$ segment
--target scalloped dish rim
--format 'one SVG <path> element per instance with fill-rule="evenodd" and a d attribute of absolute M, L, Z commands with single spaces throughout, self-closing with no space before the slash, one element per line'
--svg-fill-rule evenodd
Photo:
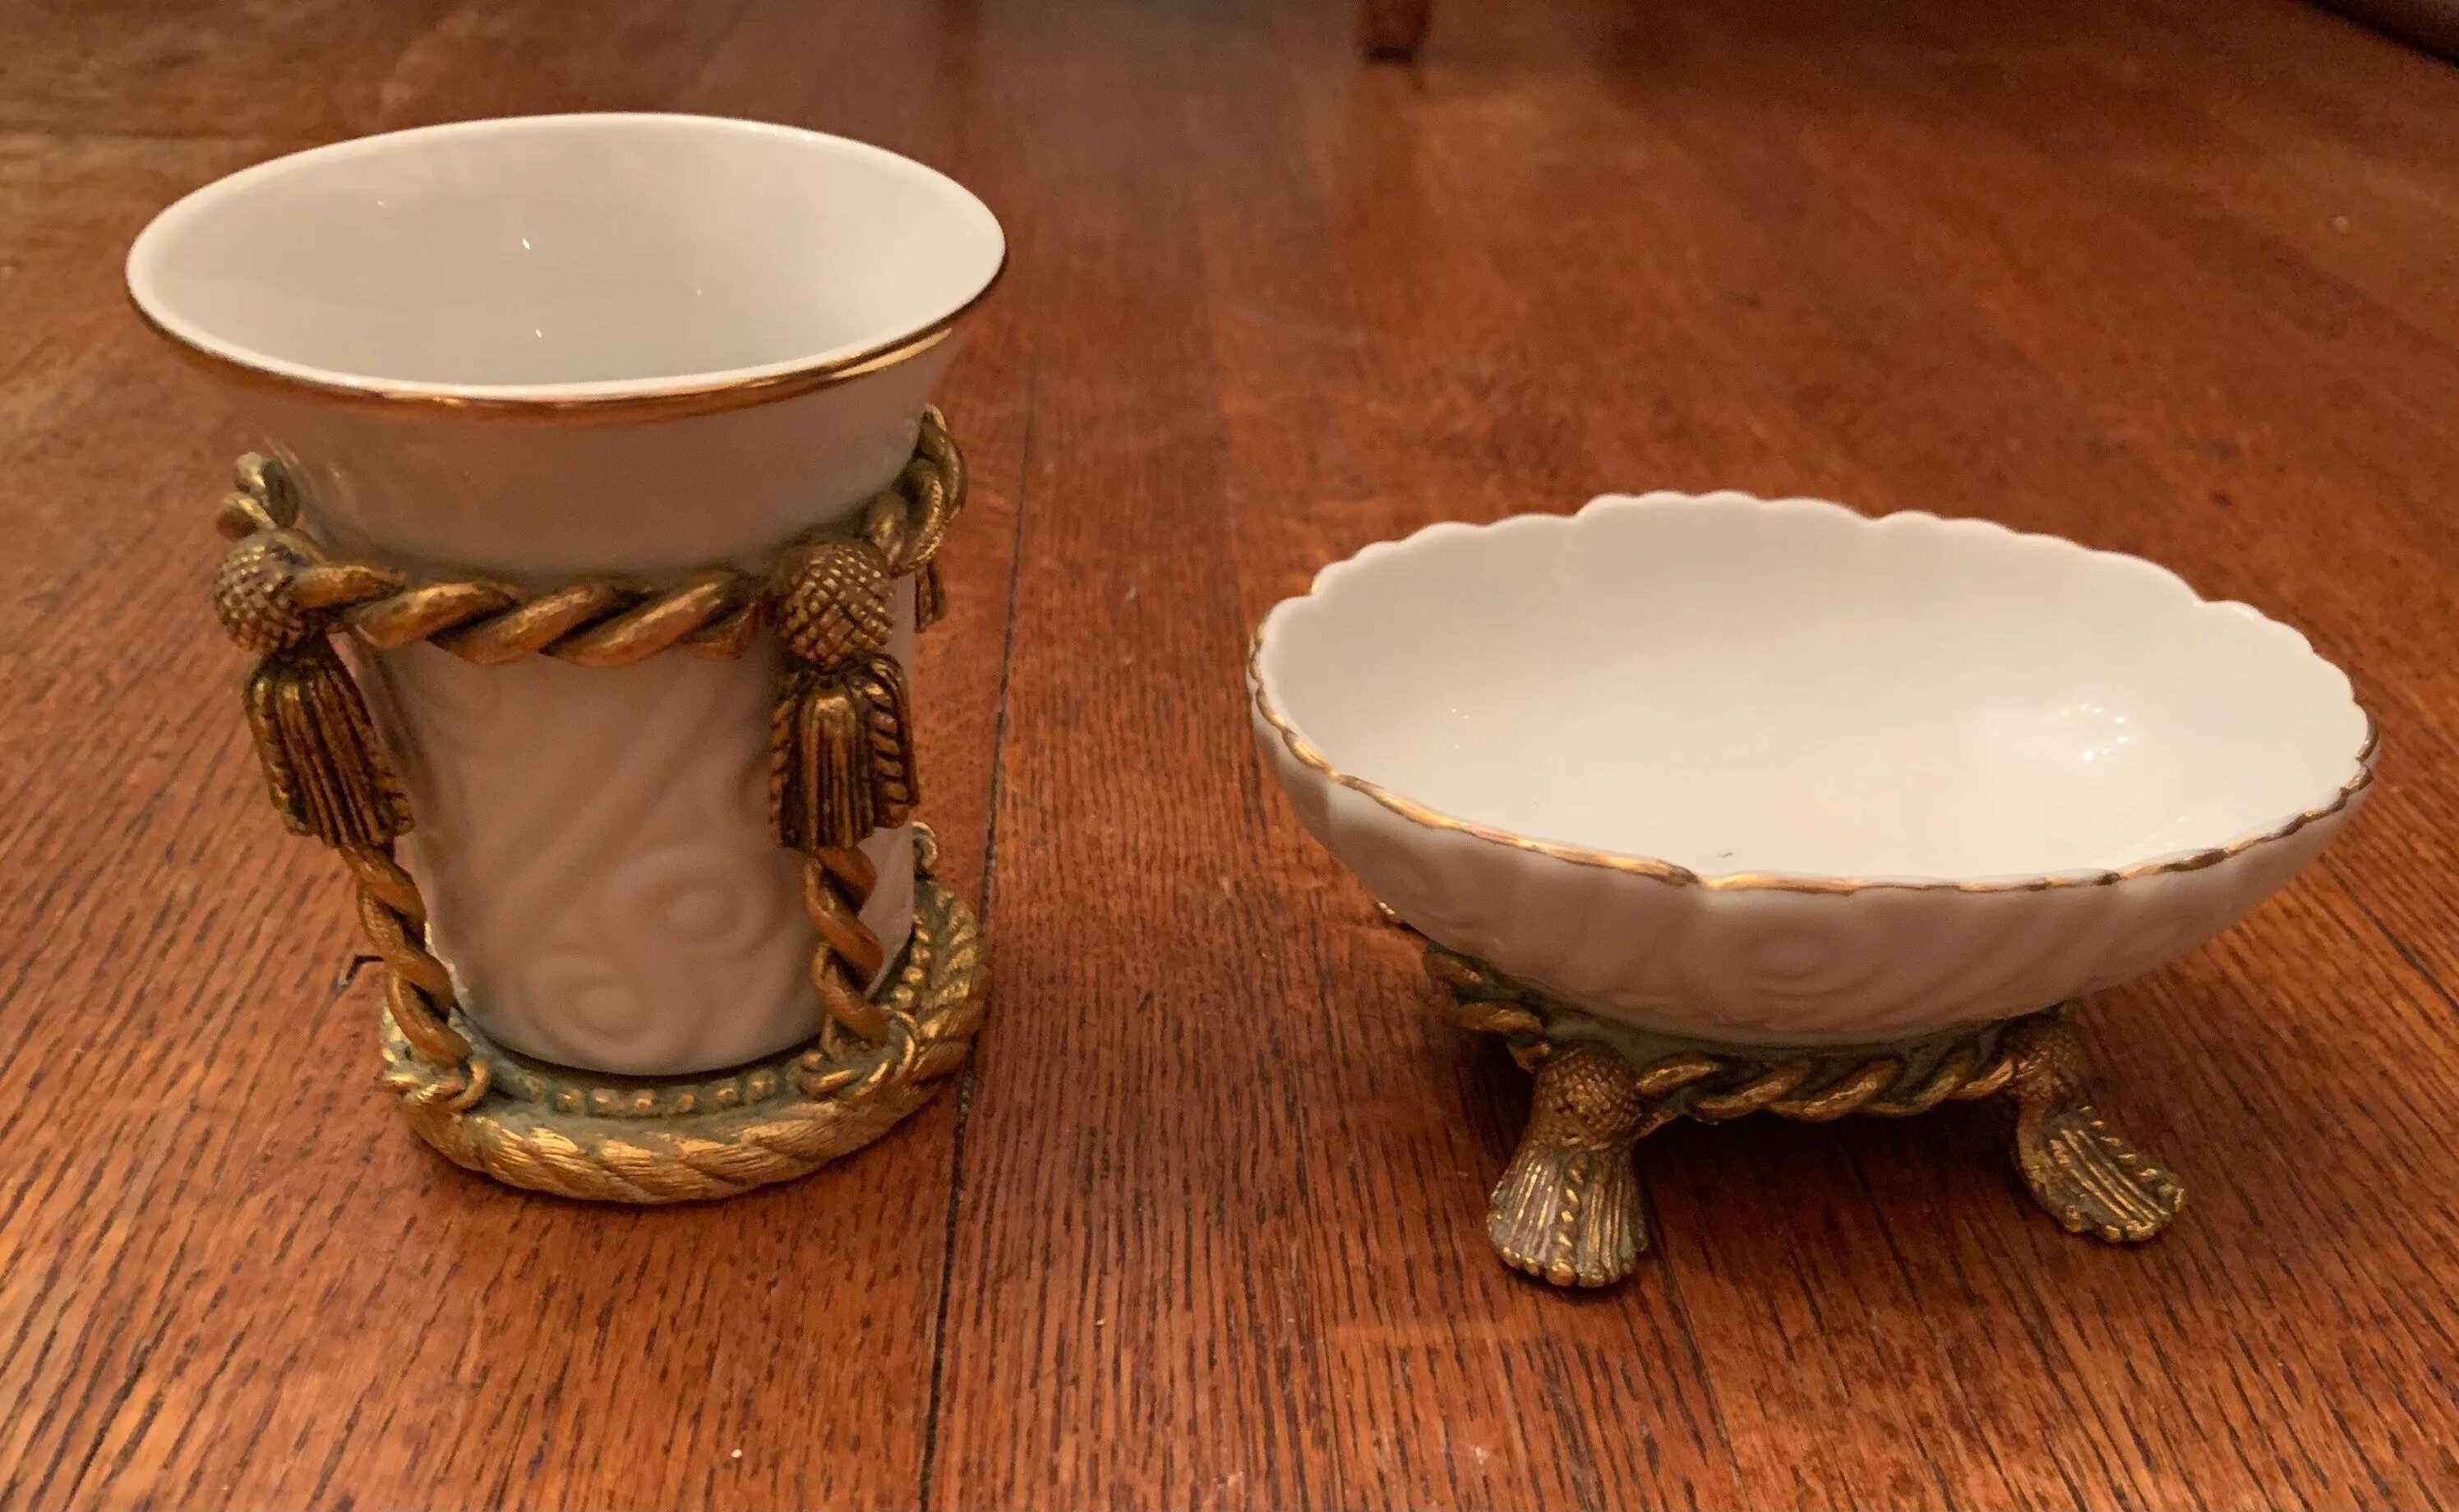
<path fill-rule="evenodd" d="M 1523 514 L 1485 523 L 1437 521 L 1398 539 L 1374 542 L 1318 571 L 1306 592 L 1279 601 L 1266 614 L 1251 637 L 1247 671 L 1252 706 L 1298 763 L 1366 797 L 1412 824 L 1552 859 L 1713 892 L 1759 890 L 1844 894 L 1870 890 L 2000 893 L 2110 885 L 2145 876 L 2203 870 L 2280 840 L 2347 808 L 2372 782 L 2380 745 L 2380 725 L 2350 690 L 2348 703 L 2364 718 L 2364 733 L 2350 761 L 2354 771 L 2324 800 L 2218 845 L 2156 856 L 2119 868 L 1965 879 L 1940 877 L 1860 877 L 1750 871 L 1708 876 L 1663 859 L 1545 840 L 1458 818 L 1333 765 L 1274 704 L 1261 663 L 1275 620 L 1291 606 L 1318 598 L 1345 573 L 1372 556 L 1401 550 L 1430 535 L 1488 532 L 1520 521 L 1553 521 L 1564 530 L 1601 507 L 1650 508 L 1668 503 L 1739 505 L 1765 511 L 1835 511 L 1869 529 L 1896 519 L 1924 519 L 1954 528 L 1979 529 L 2020 540 L 2051 542 L 2088 555 L 2146 565 L 2174 580 L 2203 608 L 2241 612 L 2294 636 L 2308 655 L 2346 674 L 2314 650 L 2305 635 L 2239 601 L 2204 598 L 2174 572 L 2145 557 L 2083 545 L 2061 536 L 2017 530 L 1994 520 L 1906 510 L 1872 517 L 1835 501 L 1805 496 L 1768 499 L 1732 490 L 1700 494 L 1655 490 L 1645 494 L 1599 494 L 1572 514 Z"/>

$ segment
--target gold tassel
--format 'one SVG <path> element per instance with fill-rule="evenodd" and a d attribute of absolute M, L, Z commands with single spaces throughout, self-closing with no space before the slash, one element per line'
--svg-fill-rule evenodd
<path fill-rule="evenodd" d="M 263 658 L 252 668 L 245 686 L 245 708 L 273 801 L 292 832 L 315 836 L 335 847 L 382 847 L 411 828 L 407 799 L 386 762 L 361 692 L 328 642 L 318 635 L 295 646 Z"/>
<path fill-rule="evenodd" d="M 900 827 L 909 818 L 916 798 L 908 701 L 902 671 L 893 658 L 876 654 L 821 666 L 805 664 L 788 673 L 781 687 L 772 731 L 771 820 L 780 845 L 807 853 L 857 845 L 876 829 Z"/>
<path fill-rule="evenodd" d="M 236 643 L 259 656 L 244 683 L 244 707 L 273 801 L 290 830 L 343 848 L 380 848 L 412 828 L 407 798 L 387 763 L 361 692 L 326 639 L 328 569 L 312 542 L 285 529 L 249 533 L 225 555 L 215 582 L 215 611 Z M 253 493 L 233 497 L 254 501 Z"/>
<path fill-rule="evenodd" d="M 809 854 L 856 846 L 876 829 L 905 824 L 915 800 L 910 721 L 903 672 L 886 650 L 893 625 L 891 591 L 893 578 L 883 552 L 868 541 L 823 537 L 798 544 L 781 562 L 772 593 L 777 630 L 788 657 L 771 724 L 771 823 L 780 845 Z"/>
<path fill-rule="evenodd" d="M 914 589 L 915 621 L 917 630 L 927 630 L 944 619 L 947 611 L 946 593 L 935 557 L 924 563 L 914 576 Z"/>

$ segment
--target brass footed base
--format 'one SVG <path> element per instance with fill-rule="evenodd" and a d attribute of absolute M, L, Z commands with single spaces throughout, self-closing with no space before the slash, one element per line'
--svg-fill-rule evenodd
<path fill-rule="evenodd" d="M 1600 1020 L 1468 957 L 1428 942 L 1428 971 L 1452 993 L 1465 1026 L 1508 1037 L 1516 1059 L 1536 1073 L 1533 1105 L 1522 1143 L 1492 1195 L 1487 1230 L 1498 1251 L 1513 1268 L 1561 1286 L 1602 1286 L 1627 1276 L 1648 1243 L 1631 1152 L 1639 1140 L 1681 1117 L 1713 1124 L 1761 1112 L 1807 1123 L 1856 1114 L 1904 1118 L 1947 1102 L 2010 1093 L 2018 1102 L 2014 1163 L 2036 1202 L 2069 1231 L 2120 1243 L 2144 1241 L 2163 1230 L 2184 1203 L 2181 1184 L 2112 1132 L 2083 1096 L 2083 1060 L 2067 1004 L 2017 1019 L 1886 1045 L 1794 1050 L 1701 1044 Z"/>
<path fill-rule="evenodd" d="M 914 930 L 903 956 L 872 995 L 887 1023 L 883 1039 L 859 1040 L 834 1025 L 811 1041 L 756 1064 L 698 1077 L 629 1078 L 569 1070 L 519 1056 L 494 1045 L 457 1012 L 452 1020 L 487 1070 L 485 1095 L 464 1110 L 452 1107 L 461 1082 L 415 1056 L 388 1011 L 383 1022 L 384 1078 L 418 1136 L 456 1164 L 516 1186 L 584 1200 L 658 1204 L 723 1197 L 803 1175 L 876 1139 L 922 1104 L 965 1060 L 981 1015 L 986 974 L 975 915 L 959 895 L 917 872 Z"/>

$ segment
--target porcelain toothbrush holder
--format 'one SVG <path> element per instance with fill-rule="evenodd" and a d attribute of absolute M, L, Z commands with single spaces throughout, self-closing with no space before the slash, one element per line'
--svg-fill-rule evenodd
<path fill-rule="evenodd" d="M 290 829 L 334 847 L 356 881 L 360 917 L 387 974 L 386 1078 L 419 1135 L 455 1162 L 517 1186 L 584 1198 L 647 1203 L 715 1197 L 797 1175 L 877 1137 L 962 1062 L 979 1015 L 980 950 L 971 911 L 931 876 L 932 846 L 913 822 L 912 645 L 938 610 L 935 553 L 966 496 L 961 456 L 928 396 L 953 355 L 952 326 L 990 286 L 1005 255 L 998 224 L 973 195 L 923 166 L 862 144 L 789 128 L 686 116 L 604 115 L 473 121 L 347 141 L 248 168 L 179 200 L 137 239 L 127 275 L 139 312 L 239 397 L 262 436 L 216 521 L 231 543 L 214 585 L 219 618 L 254 662 L 243 700 L 273 798 Z"/>

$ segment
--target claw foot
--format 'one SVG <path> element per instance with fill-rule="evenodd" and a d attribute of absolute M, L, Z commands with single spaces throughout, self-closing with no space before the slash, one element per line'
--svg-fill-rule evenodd
<path fill-rule="evenodd" d="M 2110 1242 L 2139 1243 L 2157 1235 L 2175 1216 L 2184 1203 L 2183 1186 L 2174 1175 L 2152 1162 L 2113 1132 L 2082 1095 L 2083 1060 L 2080 1043 L 2070 1024 L 2061 1015 L 2028 1023 L 2018 1045 L 2014 1087 L 2020 1105 L 2015 1150 L 2016 1165 L 2037 1203 L 2071 1233 L 2091 1233 Z"/>

